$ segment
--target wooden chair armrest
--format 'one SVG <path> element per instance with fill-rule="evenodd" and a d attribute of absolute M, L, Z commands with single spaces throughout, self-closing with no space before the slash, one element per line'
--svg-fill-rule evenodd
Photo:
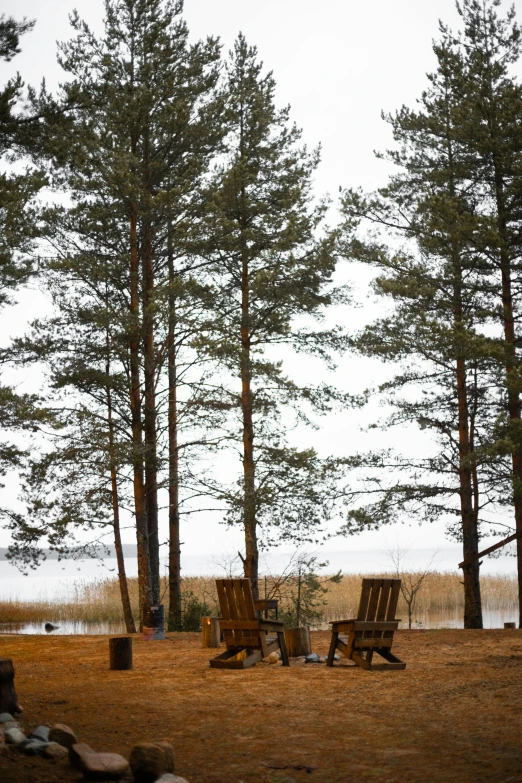
<path fill-rule="evenodd" d="M 384 631 L 397 630 L 400 620 L 388 621 L 368 621 L 352 620 L 336 621 L 331 622 L 332 630 L 336 630 L 336 627 L 342 626 L 343 630 L 358 631 L 369 631 L 373 630 L 378 631 Z"/>
<path fill-rule="evenodd" d="M 259 620 L 224 620 L 220 619 L 220 630 L 260 630 Z"/>
<path fill-rule="evenodd" d="M 259 629 L 263 630 L 280 632 L 284 630 L 284 621 L 273 620 L 263 619 L 259 621 Z"/>

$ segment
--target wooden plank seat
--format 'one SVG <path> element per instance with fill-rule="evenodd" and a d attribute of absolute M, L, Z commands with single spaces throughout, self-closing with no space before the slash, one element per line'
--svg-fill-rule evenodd
<path fill-rule="evenodd" d="M 400 622 L 395 616 L 401 585 L 401 579 L 362 579 L 362 590 L 357 618 L 332 622 L 332 637 L 326 666 L 333 666 L 335 651 L 338 650 L 357 665 L 364 669 L 374 671 L 405 669 L 406 665 L 391 652 L 394 633 Z M 377 652 L 387 663 L 373 664 L 373 656 Z M 341 634 L 347 635 L 344 639 Z"/>
<path fill-rule="evenodd" d="M 240 579 L 217 579 L 216 583 L 221 613 L 220 624 L 227 650 L 209 661 L 212 668 L 242 669 L 252 666 L 278 649 L 280 649 L 283 666 L 290 666 L 284 638 L 284 625 L 281 621 L 257 619 L 250 581 L 248 578 Z"/>

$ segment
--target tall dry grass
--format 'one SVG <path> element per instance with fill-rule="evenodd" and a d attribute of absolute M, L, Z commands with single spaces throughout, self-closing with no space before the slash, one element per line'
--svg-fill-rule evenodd
<path fill-rule="evenodd" d="M 110 578 L 91 582 L 78 581 L 57 601 L 22 602 L 14 600 L 0 601 L 0 623 L 42 623 L 46 621 L 96 623 L 117 623 L 123 621 L 118 579 Z M 429 575 L 418 594 L 414 617 L 425 617 L 430 614 L 438 616 L 452 616 L 463 613 L 463 591 L 459 575 L 450 573 L 434 573 Z M 332 620 L 352 617 L 356 613 L 360 595 L 362 575 L 344 575 L 341 583 L 329 585 L 329 591 L 322 598 L 322 616 L 318 622 L 318 627 L 323 626 Z M 483 576 L 481 580 L 483 607 L 485 611 L 515 611 L 517 606 L 517 582 L 515 576 Z M 188 577 L 183 580 L 183 589 L 185 597 L 195 596 L 201 603 L 205 603 L 212 614 L 219 614 L 214 577 Z M 129 588 L 134 614 L 138 615 L 138 594 L 137 579 L 129 579 Z M 398 617 L 407 618 L 406 606 L 401 596 L 399 601 Z M 273 584 L 273 578 L 267 577 L 266 588 L 269 594 Z M 165 578 L 162 585 L 163 596 L 166 604 L 167 583 Z M 285 602 L 289 599 L 283 595 L 280 608 L 285 611 Z M 379 577 L 391 577 L 393 574 L 380 574 Z M 264 581 L 261 586 L 262 594 L 266 586 Z"/>

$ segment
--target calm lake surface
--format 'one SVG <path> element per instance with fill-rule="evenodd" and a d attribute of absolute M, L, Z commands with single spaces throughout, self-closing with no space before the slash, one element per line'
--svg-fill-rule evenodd
<path fill-rule="evenodd" d="M 0 634 L 80 635 L 126 634 L 124 623 L 102 623 L 62 622 L 53 631 L 46 631 L 43 623 L 11 624 L 0 624 Z M 412 629 L 459 628 L 463 628 L 463 619 L 459 614 L 447 615 L 431 613 L 419 615 L 413 620 Z M 489 629 L 496 628 L 503 628 L 505 622 L 517 622 L 518 618 L 516 608 L 512 610 L 490 611 L 484 611 L 484 627 Z M 402 623 L 399 627 L 406 628 L 406 624 Z M 326 626 L 321 630 L 328 630 L 330 626 Z"/>

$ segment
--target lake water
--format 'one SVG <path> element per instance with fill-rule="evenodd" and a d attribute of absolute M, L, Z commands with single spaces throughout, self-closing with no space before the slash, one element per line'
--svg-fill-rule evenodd
<path fill-rule="evenodd" d="M 0 634 L 66 635 L 77 634 L 91 635 L 124 634 L 126 630 L 123 623 L 100 623 L 64 622 L 51 631 L 45 630 L 44 623 L 10 624 L 0 624 Z M 446 614 L 427 613 L 415 615 L 412 625 L 412 629 L 463 628 L 463 617 L 459 614 Z M 488 629 L 503 628 L 505 622 L 516 622 L 518 618 L 516 609 L 504 610 L 484 611 L 483 616 L 484 627 Z M 407 628 L 407 623 L 402 622 L 400 628 Z M 329 630 L 329 626 L 325 625 L 321 630 Z"/>
<path fill-rule="evenodd" d="M 9 634 L 58 635 L 75 635 L 79 634 L 88 635 L 123 634 L 127 632 L 123 623 L 95 623 L 73 622 L 64 622 L 59 624 L 51 631 L 46 630 L 43 623 L 29 623 L 25 624 L 17 623 L 0 623 L 0 634 Z"/>
<path fill-rule="evenodd" d="M 68 600 L 78 582 L 85 583 L 100 579 L 114 578 L 117 574 L 115 558 L 110 558 L 103 560 L 62 561 L 50 560 L 44 561 L 39 568 L 24 575 L 7 561 L 0 561 L 0 600 L 39 601 L 59 602 Z M 328 560 L 327 573 L 332 573 L 340 569 L 346 573 L 372 574 L 389 570 L 389 562 L 384 553 L 373 551 L 319 551 L 321 563 Z M 118 634 L 126 632 L 123 624 L 96 624 L 64 622 L 59 624 L 59 628 L 51 632 L 52 635 L 77 634 Z M 183 563 L 185 575 L 210 575 L 225 576 L 223 569 L 212 556 L 185 555 Z M 456 615 L 416 615 L 413 628 L 463 628 L 463 617 Z M 460 556 L 460 547 L 452 546 L 438 551 L 434 564 L 439 571 L 456 571 Z M 497 559 L 485 560 L 481 573 L 515 574 L 516 564 L 513 558 L 504 556 Z M 516 608 L 504 611 L 484 611 L 484 624 L 485 628 L 502 628 L 504 623 L 517 620 Z M 275 552 L 264 559 L 263 568 L 264 573 L 282 573 L 289 560 L 289 553 Z M 35 624 L 0 626 L 0 633 L 46 634 L 43 623 Z M 418 549 L 409 551 L 408 564 L 411 569 L 424 567 L 433 553 L 430 549 Z M 137 558 L 126 558 L 127 576 L 135 576 L 137 572 Z M 162 570 L 166 572 L 166 561 L 162 565 Z"/>

